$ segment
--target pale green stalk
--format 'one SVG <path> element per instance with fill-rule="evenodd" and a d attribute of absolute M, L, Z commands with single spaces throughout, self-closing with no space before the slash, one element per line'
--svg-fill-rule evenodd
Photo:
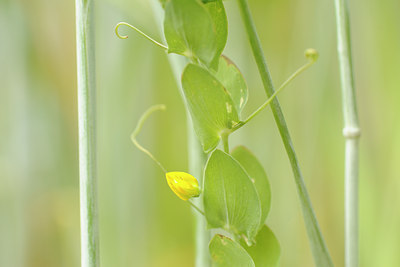
<path fill-rule="evenodd" d="M 193 124 L 186 104 L 185 102 L 186 107 L 188 140 L 188 150 L 189 172 L 198 179 L 199 183 L 203 189 L 203 174 L 204 168 L 207 158 L 207 154 L 204 153 L 193 129 Z M 211 266 L 211 260 L 209 254 L 208 244 L 211 239 L 211 234 L 207 227 L 206 221 L 204 217 L 201 213 L 194 213 L 195 219 L 195 234 L 196 238 L 195 249 L 195 267 L 206 267 Z M 180 77 L 188 61 L 181 56 L 169 53 L 168 58 L 181 94 L 183 101 L 185 100 L 181 86 L 181 81 Z M 160 32 L 162 32 L 161 26 L 163 21 L 164 13 L 158 0 L 152 0 L 154 15 L 160 28 Z M 202 196 L 202 194 L 199 198 L 193 199 L 193 203 L 201 210 L 204 210 Z"/>
<path fill-rule="evenodd" d="M 227 133 L 222 133 L 221 136 L 222 141 L 223 145 L 224 152 L 228 154 L 230 153 L 229 146 L 229 133 L 231 132 L 225 132 Z"/>
<path fill-rule="evenodd" d="M 306 228 L 310 243 L 312 252 L 316 266 L 321 267 L 326 267 L 333 266 L 333 264 L 317 221 L 304 181 L 288 129 L 279 103 L 277 98 L 274 98 L 270 105 L 283 142 L 293 170 L 295 181 L 301 204 Z M 266 92 L 269 98 L 273 95 L 275 91 L 274 88 L 263 52 L 248 5 L 247 0 L 238 0 L 239 6 L 250 43 L 262 80 Z"/>
<path fill-rule="evenodd" d="M 0 33 L 10 38 L 3 38 L 0 46 L 2 50 L 0 54 L 0 71 L 1 75 L 0 82 L 0 127 L 2 131 L 0 135 L 0 193 L 1 197 L 0 204 L 1 223 L 0 232 L 1 239 L 0 244 L 0 266 L 23 267 L 29 265 L 29 242 L 32 235 L 30 231 L 30 217 L 28 211 L 32 197 L 31 189 L 33 184 L 32 169 L 33 156 L 32 131 L 33 124 L 32 120 L 30 72 L 29 73 L 28 57 L 29 45 L 31 41 L 27 22 L 27 18 L 23 4 L 18 1 L 1 1 L 0 6 Z M 2 159 L 7 159 L 7 166 L 2 164 Z"/>
<path fill-rule="evenodd" d="M 357 110 L 352 64 L 351 47 L 350 28 L 348 6 L 348 0 L 335 0 L 337 31 L 337 44 L 340 70 L 344 123 L 343 133 L 345 140 L 345 267 L 356 267 L 359 265 L 358 260 L 359 255 L 358 240 L 358 171 L 359 153 L 358 148 L 361 131 L 359 125 Z"/>
<path fill-rule="evenodd" d="M 96 110 L 95 105 L 95 92 L 96 88 L 95 84 L 94 51 L 94 21 L 92 17 L 93 11 L 93 0 L 76 0 L 76 27 L 77 61 L 78 99 L 79 145 L 79 165 L 80 187 L 80 210 L 81 232 L 81 267 L 95 267 L 99 266 L 99 247 L 97 209 L 96 168 L 96 141 L 95 114 Z"/>

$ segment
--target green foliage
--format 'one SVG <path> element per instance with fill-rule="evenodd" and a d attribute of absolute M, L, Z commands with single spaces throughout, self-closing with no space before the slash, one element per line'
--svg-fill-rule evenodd
<path fill-rule="evenodd" d="M 251 246 L 247 246 L 244 242 L 240 242 L 243 247 L 249 254 L 252 258 L 254 262 L 256 267 L 274 267 L 279 266 L 280 257 L 281 251 L 279 243 L 272 231 L 264 224 L 257 236 L 256 239 L 255 245 Z"/>
<path fill-rule="evenodd" d="M 228 135 L 243 126 L 268 105 L 285 85 L 315 61 L 313 56 L 311 61 L 297 71 L 278 89 L 276 93 L 246 119 L 241 122 L 239 117 L 248 99 L 248 90 L 244 77 L 234 63 L 225 56 L 221 56 L 227 41 L 227 18 L 222 0 L 160 0 L 165 7 L 164 33 L 168 46 L 168 52 L 182 55 L 191 60 L 182 73 L 182 87 L 187 106 L 192 118 L 194 129 L 205 153 L 212 152 L 206 165 L 203 190 L 204 212 L 209 228 L 222 228 L 234 236 L 235 240 L 240 240 L 242 246 L 229 238 L 218 235 L 211 241 L 210 250 L 215 266 L 278 266 L 280 255 L 280 246 L 272 231 L 264 224 L 270 211 L 271 201 L 271 191 L 267 175 L 257 158 L 245 147 L 240 146 L 233 150 L 232 155 L 229 154 Z M 216 149 L 223 136 L 225 152 Z M 246 3 L 240 0 L 241 8 L 246 11 Z M 309 58 L 316 53 L 306 53 Z M 166 47 L 155 42 L 162 47 Z"/>
<path fill-rule="evenodd" d="M 209 67 L 215 59 L 219 57 L 225 44 L 224 43 L 221 50 L 222 42 L 221 37 L 217 37 L 216 23 L 221 21 L 222 11 L 215 11 L 217 7 L 214 3 L 210 3 L 208 9 L 200 2 L 193 0 L 170 0 L 165 5 L 165 10 L 164 31 L 166 40 L 168 44 L 168 53 L 175 53 L 186 56 L 194 62 L 200 62 Z M 213 15 L 217 16 L 214 21 L 208 10 L 214 10 Z M 224 31 L 218 27 L 219 32 Z"/>
<path fill-rule="evenodd" d="M 238 162 L 231 156 L 220 150 L 215 150 L 211 155 L 206 165 L 204 181 L 204 201 L 205 215 L 208 223 L 211 228 L 222 228 L 245 239 L 247 243 L 251 244 L 257 234 L 261 217 L 261 212 L 260 201 L 256 190 L 254 186 L 246 172 Z"/>
<path fill-rule="evenodd" d="M 209 245 L 210 255 L 211 253 L 212 265 L 214 267 L 230 267 L 234 266 L 247 267 L 256 267 L 253 260 L 243 247 L 242 247 L 236 242 L 227 237 L 220 235 L 215 235 L 211 241 Z"/>
<path fill-rule="evenodd" d="M 215 75 L 216 77 L 227 90 L 233 101 L 239 116 L 241 112 L 247 101 L 248 95 L 248 91 L 245 79 L 244 78 L 240 71 L 234 63 L 228 58 L 222 55 L 220 58 L 218 70 Z"/>
<path fill-rule="evenodd" d="M 213 22 L 214 29 L 216 33 L 216 53 L 214 58 L 211 63 L 211 67 L 216 70 L 218 69 L 218 65 L 220 58 L 220 56 L 225 47 L 227 41 L 228 33 L 228 26 L 227 19 L 224 6 L 221 0 L 216 0 L 212 1 L 202 1 L 207 4 L 205 6 L 209 13 Z"/>
<path fill-rule="evenodd" d="M 246 83 L 238 68 L 226 57 L 222 56 L 219 60 L 219 66 L 216 72 L 204 68 L 194 64 L 189 64 L 186 68 L 182 76 L 182 84 L 191 115 L 194 122 L 195 130 L 205 152 L 209 152 L 216 148 L 223 133 L 230 133 L 230 131 L 239 121 L 239 115 L 247 101 L 248 92 Z"/>
<path fill-rule="evenodd" d="M 238 114 L 234 104 L 227 91 L 219 81 L 207 70 L 195 64 L 189 64 L 185 69 L 182 76 L 182 84 L 184 92 L 193 121 L 196 133 L 203 147 L 204 151 L 209 152 L 215 148 L 218 144 L 222 133 L 227 129 L 231 129 L 235 124 L 239 122 Z"/>
<path fill-rule="evenodd" d="M 236 159 L 245 170 L 248 174 L 256 189 L 260 200 L 261 208 L 262 212 L 261 219 L 260 228 L 263 227 L 265 221 L 268 215 L 270 209 L 271 201 L 271 194 L 270 185 L 266 174 L 261 164 L 258 160 L 253 153 L 243 146 L 237 146 L 231 153 L 232 157 Z"/>
<path fill-rule="evenodd" d="M 213 266 L 223 267 L 240 266 L 271 267 L 275 267 L 279 266 L 281 250 L 279 243 L 272 231 L 264 224 L 257 236 L 255 244 L 249 247 L 244 241 L 237 242 L 229 238 L 222 235 L 215 235 L 211 241 L 209 246 L 211 257 L 213 262 Z"/>
<path fill-rule="evenodd" d="M 165 4 L 170 0 L 159 0 L 163 8 L 165 7 Z M 205 3 L 209 3 L 217 1 L 219 0 L 203 0 L 200 2 L 207 4 Z"/>
<path fill-rule="evenodd" d="M 168 0 L 159 0 L 160 3 L 163 8 L 165 8 L 165 6 Z"/>
<path fill-rule="evenodd" d="M 205 172 L 203 194 L 205 215 L 210 228 L 222 228 L 242 240 L 243 246 L 252 253 L 260 266 L 271 266 L 279 260 L 279 245 L 271 231 L 264 224 L 270 209 L 271 196 L 270 187 L 267 176 L 262 166 L 253 154 L 242 146 L 235 149 L 231 155 L 215 149 L 218 145 L 222 135 L 228 135 L 232 132 L 232 128 L 240 122 L 239 117 L 247 101 L 248 95 L 248 89 L 244 78 L 235 64 L 226 57 L 221 55 L 227 40 L 227 19 L 222 1 L 170 0 L 165 3 L 164 33 L 169 47 L 168 52 L 182 55 L 188 58 L 192 63 L 188 64 L 182 75 L 182 85 L 184 94 L 193 122 L 195 130 L 205 152 L 213 151 L 205 168 Z M 218 235 L 209 244 L 214 266 L 255 266 L 253 261 L 247 252 L 237 243 L 226 237 Z M 266 248 L 272 249 L 267 254 L 259 252 Z M 257 236 L 258 245 L 248 247 L 254 243 Z"/>

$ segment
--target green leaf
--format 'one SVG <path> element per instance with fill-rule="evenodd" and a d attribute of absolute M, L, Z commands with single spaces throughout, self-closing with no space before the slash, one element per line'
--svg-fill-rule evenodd
<path fill-rule="evenodd" d="M 161 4 L 164 9 L 165 7 L 165 5 L 168 0 L 159 0 L 159 1 Z"/>
<path fill-rule="evenodd" d="M 205 152 L 209 152 L 215 148 L 218 145 L 221 135 L 225 129 L 231 129 L 239 120 L 238 115 L 233 102 L 226 90 L 220 82 L 207 70 L 197 65 L 192 64 L 188 64 L 183 73 L 182 78 L 182 85 L 185 96 L 194 125 L 195 131 L 202 145 Z"/>
<path fill-rule="evenodd" d="M 225 47 L 227 41 L 228 33 L 228 25 L 227 18 L 224 6 L 221 0 L 215 0 L 213 1 L 207 1 L 209 2 L 202 1 L 205 3 L 205 7 L 208 11 L 212 19 L 214 28 L 216 33 L 216 53 L 212 62 L 211 63 L 211 67 L 217 71 L 220 58 L 221 54 Z"/>
<path fill-rule="evenodd" d="M 260 228 L 263 226 L 270 210 L 271 200 L 271 191 L 269 182 L 266 174 L 263 167 L 254 154 L 249 151 L 246 147 L 242 146 L 237 146 L 231 153 L 232 157 L 236 159 L 248 174 L 256 189 L 260 200 L 262 213 L 261 217 L 261 221 Z"/>
<path fill-rule="evenodd" d="M 210 252 L 212 261 L 212 267 L 232 267 L 236 266 L 245 267 L 256 267 L 252 259 L 245 249 L 236 242 L 227 237 L 220 235 L 215 235 L 210 242 L 209 247 Z"/>
<path fill-rule="evenodd" d="M 217 149 L 211 155 L 205 168 L 204 187 L 204 202 L 205 214 L 209 227 L 214 228 L 222 228 L 229 232 L 245 239 L 246 243 L 251 243 L 257 234 L 261 217 L 261 210 L 259 198 L 256 190 L 248 175 L 239 163 L 228 154 Z"/>
<path fill-rule="evenodd" d="M 239 116 L 248 99 L 248 89 L 244 78 L 240 71 L 232 61 L 228 58 L 224 56 L 220 56 L 219 65 L 218 70 L 215 75 L 217 79 L 221 82 L 228 91 L 234 103 Z"/>
<path fill-rule="evenodd" d="M 211 16 L 203 4 L 196 0 L 170 0 L 165 5 L 165 9 L 164 32 L 166 40 L 168 44 L 168 52 L 183 55 L 196 62 L 200 61 L 209 66 L 214 59 L 218 50 L 217 43 L 217 36 Z"/>
<path fill-rule="evenodd" d="M 258 234 L 256 238 L 256 244 L 252 246 L 247 246 L 244 242 L 240 242 L 243 247 L 248 253 L 252 258 L 254 262 L 256 267 L 274 267 L 279 266 L 280 257 L 281 251 L 279 243 L 277 239 L 271 230 L 265 224 Z"/>

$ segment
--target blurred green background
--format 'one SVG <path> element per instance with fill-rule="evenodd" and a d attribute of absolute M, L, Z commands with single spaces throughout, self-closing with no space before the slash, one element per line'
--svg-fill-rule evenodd
<path fill-rule="evenodd" d="M 80 265 L 76 70 L 74 1 L 56 0 L 0 0 L 0 266 L 20 267 L 75 266 Z M 128 22 L 161 40 L 149 0 L 96 0 L 96 49 L 98 97 L 98 186 L 102 266 L 129 266 L 180 267 L 193 266 L 194 252 L 193 220 L 189 206 L 174 195 L 168 187 L 164 177 L 154 163 L 131 144 L 129 137 L 141 113 L 152 104 L 165 103 L 168 112 L 156 114 L 145 126 L 139 138 L 170 170 L 187 170 L 186 121 L 184 107 L 164 52 L 133 32 L 123 29 L 131 38 L 121 41 L 114 35 L 114 26 L 120 21 Z M 303 51 L 312 46 L 320 52 L 320 60 L 312 68 L 295 80 L 280 97 L 316 213 L 336 266 L 343 266 L 343 163 L 344 143 L 341 133 L 342 124 L 341 101 L 336 51 L 336 37 L 333 0 L 249 0 L 275 84 L 279 84 L 304 62 Z M 400 33 L 399 0 L 351 0 L 351 6 L 354 64 L 362 131 L 360 173 L 360 266 L 400 266 L 400 193 L 399 165 L 400 157 L 400 89 Z M 268 223 L 279 239 L 282 249 L 281 266 L 313 266 L 297 195 L 289 163 L 270 111 L 266 110 L 245 128 L 234 134 L 231 144 L 245 144 L 259 157 L 269 175 L 273 196 Z M 225 54 L 234 60 L 243 72 L 249 87 L 249 102 L 244 114 L 249 114 L 266 99 L 241 21 L 235 1 L 225 1 L 229 22 L 229 39 Z"/>

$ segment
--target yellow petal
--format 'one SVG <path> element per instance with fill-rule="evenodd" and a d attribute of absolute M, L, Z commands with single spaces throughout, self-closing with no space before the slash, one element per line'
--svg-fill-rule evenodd
<path fill-rule="evenodd" d="M 198 182 L 196 178 L 189 174 L 184 172 L 167 172 L 166 175 L 167 182 L 172 191 L 180 198 L 185 201 L 193 197 L 197 197 L 200 195 L 200 191 Z"/>

